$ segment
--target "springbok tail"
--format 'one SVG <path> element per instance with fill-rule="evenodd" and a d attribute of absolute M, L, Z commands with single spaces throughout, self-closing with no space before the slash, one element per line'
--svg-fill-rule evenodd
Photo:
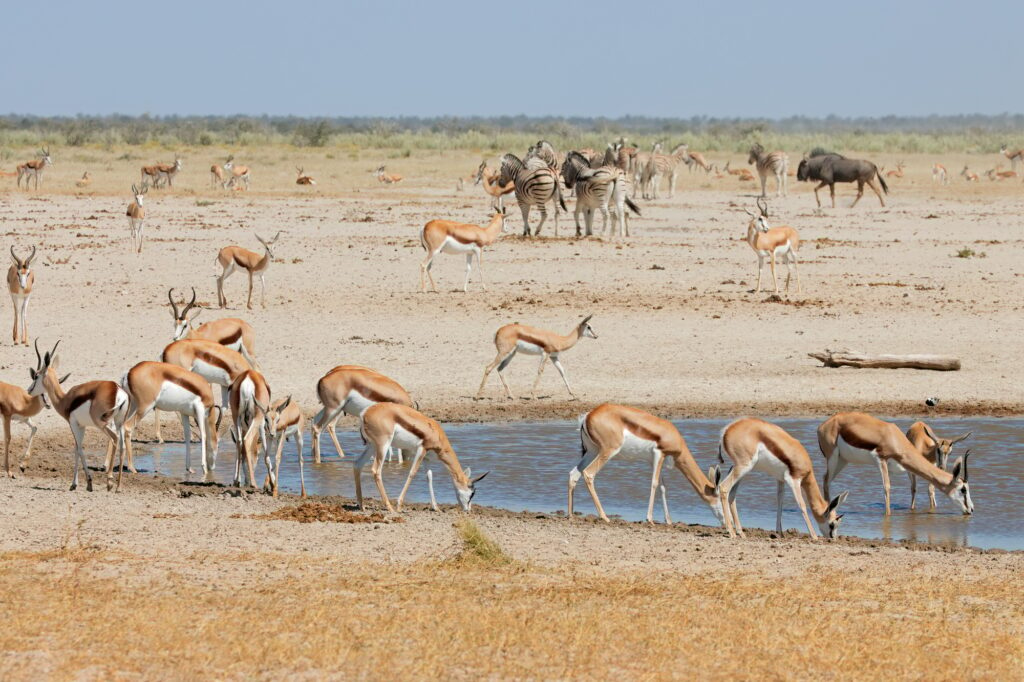
<path fill-rule="evenodd" d="M 245 344 L 240 342 L 240 347 L 239 349 L 240 353 L 243 357 L 249 364 L 252 368 L 258 371 L 263 371 L 259 363 L 249 352 Z"/>

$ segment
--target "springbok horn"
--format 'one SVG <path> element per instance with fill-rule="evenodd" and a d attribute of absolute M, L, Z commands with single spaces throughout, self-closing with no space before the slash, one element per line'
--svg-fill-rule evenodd
<path fill-rule="evenodd" d="M 38 346 L 38 338 L 36 338 L 34 344 L 35 351 L 37 356 L 37 368 L 41 368 L 43 363 L 42 355 L 40 353 Z"/>
<path fill-rule="evenodd" d="M 179 314 L 177 306 L 173 298 L 173 287 L 168 292 L 168 298 L 171 305 L 175 320 L 179 319 Z"/>
<path fill-rule="evenodd" d="M 36 247 L 34 244 L 32 247 L 32 252 L 28 258 L 26 262 L 27 265 L 31 263 L 35 257 L 36 255 Z"/>
<path fill-rule="evenodd" d="M 13 244 L 10 248 L 11 255 L 14 260 L 20 264 L 20 260 L 16 254 L 14 250 Z"/>

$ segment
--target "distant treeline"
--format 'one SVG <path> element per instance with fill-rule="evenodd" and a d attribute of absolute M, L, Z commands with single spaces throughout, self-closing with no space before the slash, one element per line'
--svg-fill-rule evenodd
<path fill-rule="evenodd" d="M 537 139 L 549 139 L 559 147 L 601 147 L 622 135 L 642 147 L 661 140 L 668 146 L 685 141 L 694 149 L 724 152 L 744 152 L 753 141 L 795 152 L 823 145 L 837 149 L 905 153 L 996 153 L 1000 145 L 1024 146 L 1024 114 L 911 117 L 847 118 L 843 117 L 763 119 L 693 117 L 688 119 L 625 117 L 616 119 L 571 117 L 486 117 L 318 118 L 258 116 L 104 116 L 46 117 L 10 114 L 0 117 L 0 147 L 48 144 L 76 147 L 95 146 L 111 148 L 124 145 L 199 146 L 225 146 L 240 147 L 269 144 L 287 144 L 306 147 L 361 147 L 410 150 L 464 149 L 485 151 L 520 150 Z"/>

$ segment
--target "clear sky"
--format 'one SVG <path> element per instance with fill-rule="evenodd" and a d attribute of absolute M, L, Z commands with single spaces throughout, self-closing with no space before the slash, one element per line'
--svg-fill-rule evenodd
<path fill-rule="evenodd" d="M 804 1 L 561 0 L 497 0 L 417 2 L 210 0 L 4 2 L 1 27 L 5 57 L 0 68 L 0 112 L 45 115 L 102 114 L 251 114 L 329 116 L 537 115 L 719 117 L 857 116 L 1024 112 L 1024 2 Z"/>

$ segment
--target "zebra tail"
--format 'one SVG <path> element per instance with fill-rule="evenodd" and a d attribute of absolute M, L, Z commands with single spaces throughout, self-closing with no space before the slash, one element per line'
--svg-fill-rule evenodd
<path fill-rule="evenodd" d="M 563 211 L 567 213 L 568 211 L 567 206 L 564 200 L 561 190 L 561 186 L 556 177 L 555 185 L 558 203 Z"/>
<path fill-rule="evenodd" d="M 634 212 L 637 216 L 641 216 L 641 212 L 637 204 L 635 204 L 629 197 L 625 197 L 625 202 L 628 208 Z"/>

